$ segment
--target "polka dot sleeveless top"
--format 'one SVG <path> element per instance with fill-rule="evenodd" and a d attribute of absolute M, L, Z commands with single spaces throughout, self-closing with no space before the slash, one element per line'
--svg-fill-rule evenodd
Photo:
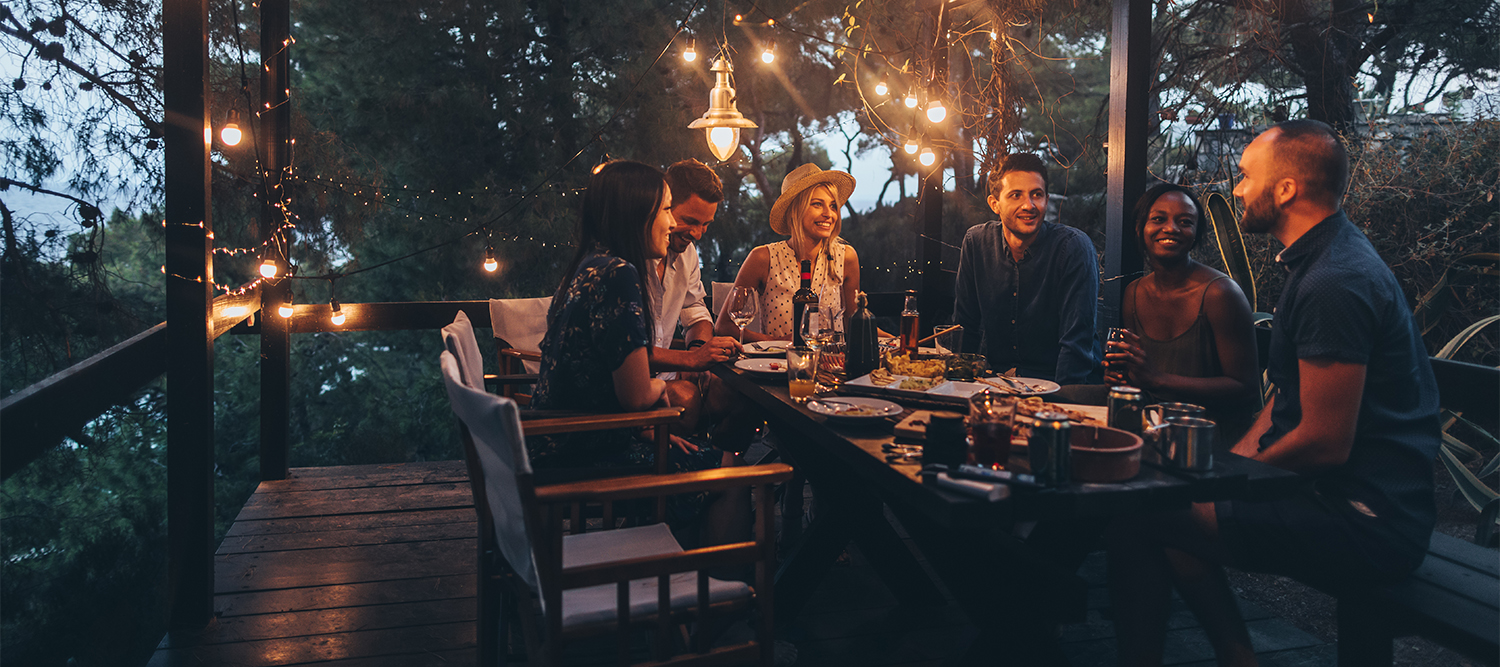
<path fill-rule="evenodd" d="M 793 332 L 792 315 L 792 296 L 800 288 L 800 264 L 788 241 L 766 245 L 769 251 L 770 261 L 765 290 L 760 306 L 760 315 L 750 327 L 777 339 L 790 340 Z M 836 239 L 832 245 L 832 260 L 820 253 L 813 262 L 812 291 L 823 298 L 841 306 L 846 243 L 841 239 Z M 824 289 L 831 284 L 835 289 Z"/>

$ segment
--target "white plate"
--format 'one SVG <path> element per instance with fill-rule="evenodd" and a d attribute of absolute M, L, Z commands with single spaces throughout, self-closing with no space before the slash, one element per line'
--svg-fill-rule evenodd
<path fill-rule="evenodd" d="M 852 420 L 876 420 L 899 415 L 904 409 L 892 402 L 874 398 L 841 396 L 836 398 L 814 399 L 807 402 L 806 406 L 810 411 L 832 418 Z"/>
<path fill-rule="evenodd" d="M 767 375 L 785 375 L 788 367 L 786 359 L 764 358 L 757 358 L 753 359 L 740 359 L 735 362 L 735 367 L 749 372 Z"/>
<path fill-rule="evenodd" d="M 743 345 L 743 351 L 746 356 L 782 356 L 786 355 L 788 343 L 784 341 L 760 341 L 762 342 L 747 343 Z"/>
<path fill-rule="evenodd" d="M 944 386 L 952 383 L 937 377 L 935 385 L 925 391 L 899 388 L 901 382 L 909 377 L 899 375 L 889 384 L 884 386 L 876 384 L 872 381 L 871 376 L 867 374 L 851 381 L 847 384 L 859 386 L 883 389 L 891 393 L 918 396 L 940 393 Z"/>
<path fill-rule="evenodd" d="M 997 393 L 1005 393 L 1024 396 L 1043 395 L 1054 393 L 1060 389 L 1060 384 L 1044 379 L 1020 377 L 1009 378 L 1018 382 L 1021 387 L 1015 387 L 998 377 L 990 378 L 984 378 L 985 382 L 978 382 L 982 387 L 988 388 Z"/>

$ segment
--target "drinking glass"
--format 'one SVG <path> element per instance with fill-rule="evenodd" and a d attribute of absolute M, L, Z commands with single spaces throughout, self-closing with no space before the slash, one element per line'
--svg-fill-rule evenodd
<path fill-rule="evenodd" d="M 816 393 L 816 378 L 818 359 L 818 352 L 810 347 L 788 347 L 787 354 L 789 393 L 794 402 L 803 403 Z"/>
<path fill-rule="evenodd" d="M 727 306 L 729 310 L 729 316 L 739 330 L 740 353 L 744 347 L 744 329 L 754 318 L 757 312 L 758 302 L 758 295 L 755 289 L 748 287 L 734 286 L 727 298 Z"/>
<path fill-rule="evenodd" d="M 972 396 L 969 401 L 968 429 L 971 442 L 971 454 L 976 465 L 993 468 L 1002 468 L 1006 466 L 1010 450 L 1014 421 L 1016 398 L 987 391 L 983 391 Z"/>
<path fill-rule="evenodd" d="M 804 313 L 800 328 L 805 345 L 818 353 L 820 368 L 836 376 L 843 372 L 844 356 L 840 326 L 841 315 L 834 313 L 825 313 L 821 306 L 816 310 L 810 308 Z"/>

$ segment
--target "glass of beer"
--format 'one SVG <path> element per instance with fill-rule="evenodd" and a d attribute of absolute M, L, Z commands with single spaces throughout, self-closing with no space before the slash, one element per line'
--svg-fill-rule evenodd
<path fill-rule="evenodd" d="M 1016 398 L 988 391 L 983 391 L 972 396 L 969 400 L 969 412 L 967 424 L 971 445 L 969 454 L 976 465 L 997 469 L 1006 467 L 1010 451 L 1015 410 Z"/>
<path fill-rule="evenodd" d="M 788 347 L 787 354 L 787 367 L 789 386 L 789 393 L 792 399 L 799 403 L 804 402 L 813 396 L 816 392 L 816 376 L 818 368 L 818 352 L 810 347 Z"/>

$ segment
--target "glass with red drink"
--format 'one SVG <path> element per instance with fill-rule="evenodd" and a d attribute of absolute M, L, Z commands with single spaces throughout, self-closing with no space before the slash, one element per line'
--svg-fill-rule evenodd
<path fill-rule="evenodd" d="M 987 391 L 983 391 L 971 397 L 969 401 L 968 429 L 971 443 L 970 458 L 974 464 L 992 468 L 1005 468 L 1009 457 L 1016 398 Z"/>

